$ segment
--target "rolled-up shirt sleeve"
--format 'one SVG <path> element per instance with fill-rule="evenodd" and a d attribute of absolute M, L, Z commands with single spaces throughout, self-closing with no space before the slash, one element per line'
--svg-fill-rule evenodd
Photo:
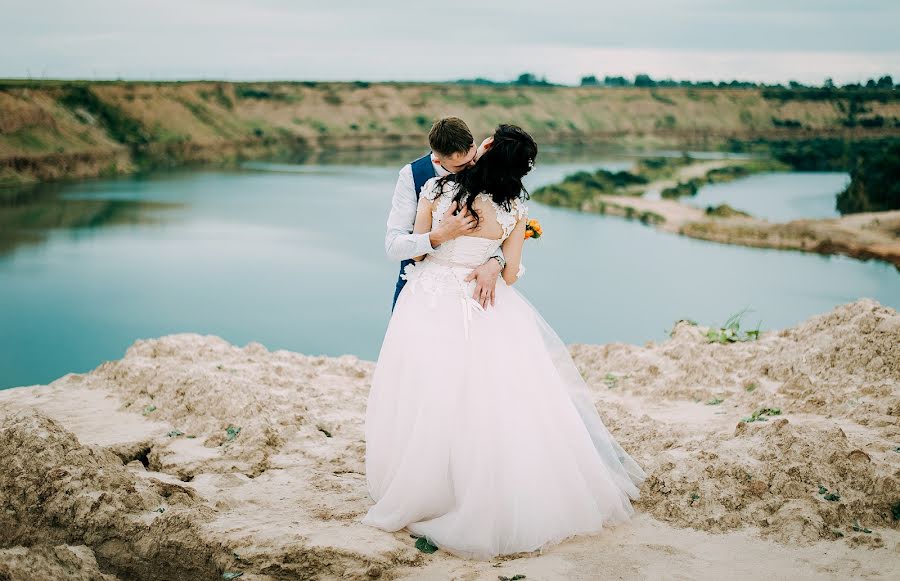
<path fill-rule="evenodd" d="M 429 233 L 413 234 L 418 202 L 414 185 L 411 166 L 408 164 L 400 170 L 392 200 L 391 210 L 387 222 L 387 230 L 385 238 L 385 248 L 387 256 L 393 261 L 400 261 L 429 253 L 434 250 L 430 242 Z"/>

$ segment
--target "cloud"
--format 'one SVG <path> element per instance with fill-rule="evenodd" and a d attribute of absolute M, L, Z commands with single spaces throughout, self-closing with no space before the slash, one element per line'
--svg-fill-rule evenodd
<path fill-rule="evenodd" d="M 6 6 L 0 26 L 0 76 L 43 75 L 64 78 L 195 78 L 199 77 L 432 80 L 482 76 L 508 79 L 527 69 L 560 82 L 576 81 L 580 74 L 631 74 L 644 71 L 656 76 L 687 78 L 821 81 L 827 75 L 842 83 L 884 73 L 900 74 L 900 41 L 893 28 L 900 19 L 900 2 L 879 0 L 850 3 L 833 0 L 756 1 L 710 0 L 603 2 L 584 0 L 501 0 L 477 3 L 426 3 L 408 0 L 360 1 L 240 0 L 82 0 L 78 2 L 38 0 Z"/>

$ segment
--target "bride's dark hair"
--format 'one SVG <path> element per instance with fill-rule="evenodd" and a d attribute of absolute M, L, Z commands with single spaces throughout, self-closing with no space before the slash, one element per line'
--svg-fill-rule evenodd
<path fill-rule="evenodd" d="M 503 209 L 510 211 L 512 201 L 518 198 L 528 199 L 529 195 L 521 180 L 532 168 L 538 151 L 537 144 L 531 136 L 518 126 L 509 124 L 500 124 L 493 134 L 493 143 L 481 156 L 475 165 L 457 173 L 446 176 L 440 180 L 442 194 L 446 182 L 454 182 L 460 185 L 453 199 L 458 203 L 468 195 L 465 205 L 476 220 L 476 224 L 480 221 L 480 217 L 473 207 L 477 194 L 486 193 Z"/>

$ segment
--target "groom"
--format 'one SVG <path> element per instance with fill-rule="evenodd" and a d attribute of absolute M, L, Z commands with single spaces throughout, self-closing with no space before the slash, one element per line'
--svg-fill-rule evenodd
<path fill-rule="evenodd" d="M 388 257 L 401 262 L 400 270 L 401 274 L 406 265 L 413 262 L 412 257 L 430 253 L 441 244 L 472 232 L 476 226 L 466 207 L 454 216 L 454 205 L 445 213 L 439 226 L 429 233 L 413 234 L 419 197 L 424 183 L 433 177 L 441 177 L 458 172 L 475 164 L 476 148 L 472 134 L 465 122 L 455 117 L 446 117 L 435 122 L 429 133 L 431 152 L 404 166 L 400 171 L 392 201 L 392 206 L 388 220 L 385 247 Z M 502 252 L 499 248 L 497 253 L 467 276 L 466 281 L 477 280 L 473 298 L 484 307 L 494 303 L 494 294 L 497 278 L 505 263 Z M 392 310 L 406 281 L 398 276 L 393 301 Z"/>

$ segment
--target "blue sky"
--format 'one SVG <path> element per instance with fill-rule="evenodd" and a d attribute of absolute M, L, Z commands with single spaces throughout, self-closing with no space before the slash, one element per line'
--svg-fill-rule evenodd
<path fill-rule="evenodd" d="M 828 75 L 841 84 L 887 74 L 900 79 L 900 0 L 681 0 L 592 1 L 588 0 L 482 0 L 478 2 L 441 3 L 404 0 L 361 1 L 255 0 L 0 0 L 0 77 L 171 79 L 200 78 L 246 79 L 435 80 L 481 77 L 508 79 L 528 70 L 556 82 L 575 83 L 584 74 L 632 76 L 642 71 L 656 78 L 729 80 L 734 78 L 772 82 L 800 81 L 820 84 Z"/>

